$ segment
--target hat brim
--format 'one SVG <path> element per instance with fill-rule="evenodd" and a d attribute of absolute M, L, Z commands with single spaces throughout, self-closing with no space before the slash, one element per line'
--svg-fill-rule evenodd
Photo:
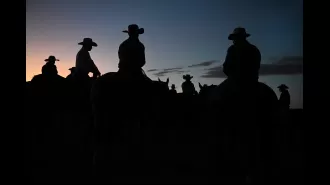
<path fill-rule="evenodd" d="M 229 40 L 233 40 L 238 37 L 242 36 L 246 38 L 250 36 L 250 34 L 240 35 L 234 34 L 230 34 L 228 37 Z"/>
<path fill-rule="evenodd" d="M 137 32 L 139 34 L 143 34 L 144 32 L 144 28 L 139 28 Z M 128 33 L 130 32 L 128 30 L 124 30 L 121 32 Z"/>
<path fill-rule="evenodd" d="M 45 59 L 44 61 L 51 61 L 49 59 Z M 61 61 L 59 59 L 55 59 L 55 61 Z"/>
<path fill-rule="evenodd" d="M 84 42 L 81 42 L 77 44 L 80 45 L 90 45 L 96 47 L 98 46 L 97 43 L 93 42 L 89 43 Z"/>

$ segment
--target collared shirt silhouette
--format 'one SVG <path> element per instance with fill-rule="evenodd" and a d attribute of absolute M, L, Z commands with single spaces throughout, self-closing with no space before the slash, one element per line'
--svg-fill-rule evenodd
<path fill-rule="evenodd" d="M 135 24 L 133 24 L 128 26 L 128 30 L 126 30 L 122 31 L 129 34 L 129 38 L 124 41 L 124 42 L 120 44 L 118 52 L 119 60 L 119 65 L 118 63 L 119 71 L 120 72 L 129 72 L 129 73 L 134 75 L 135 74 L 141 75 L 142 74 L 145 76 L 142 69 L 146 62 L 145 59 L 145 49 L 144 45 L 140 42 L 139 37 L 139 35 L 144 33 L 144 28 L 140 28 Z"/>
<path fill-rule="evenodd" d="M 287 91 L 288 87 L 284 84 L 282 84 L 279 86 L 278 87 L 281 93 L 279 100 L 279 104 L 282 109 L 289 109 L 290 107 L 290 94 L 288 90 Z"/>
<path fill-rule="evenodd" d="M 93 42 L 91 38 L 84 38 L 83 42 L 77 43 L 80 45 L 82 45 L 82 47 L 77 54 L 76 59 L 76 73 L 80 76 L 82 76 L 87 77 L 90 72 L 93 73 L 93 77 L 100 76 L 101 74 L 98 69 L 94 62 L 91 58 L 89 51 L 91 51 L 93 46 L 97 48 L 97 44 L 94 42 Z"/>
<path fill-rule="evenodd" d="M 46 61 L 46 63 L 42 68 L 42 74 L 45 75 L 57 75 L 58 73 L 57 68 L 55 64 L 55 61 L 60 61 L 54 57 L 56 56 L 49 56 L 49 58 L 44 60 Z"/>
<path fill-rule="evenodd" d="M 228 48 L 227 55 L 225 61 L 223 65 L 223 71 L 228 77 L 228 79 L 232 79 L 240 81 L 258 81 L 260 65 L 261 61 L 261 55 L 259 49 L 255 46 L 249 43 L 246 39 L 251 34 L 247 34 L 244 28 L 237 27 L 233 33 L 229 35 L 228 39 L 233 41 L 233 45 Z"/>
<path fill-rule="evenodd" d="M 190 76 L 188 73 L 187 75 L 183 75 L 183 79 L 187 80 L 186 81 L 182 83 L 182 88 L 183 94 L 191 95 L 195 95 L 196 93 L 196 91 L 194 85 L 191 81 L 191 80 L 193 77 L 194 76 Z"/>

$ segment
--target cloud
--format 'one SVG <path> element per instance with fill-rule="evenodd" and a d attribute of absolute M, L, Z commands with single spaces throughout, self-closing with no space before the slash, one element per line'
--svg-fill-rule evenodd
<path fill-rule="evenodd" d="M 286 56 L 279 59 L 275 62 L 271 64 L 261 64 L 260 68 L 259 73 L 260 76 L 279 75 L 287 75 L 302 74 L 303 64 L 303 57 L 299 56 Z M 207 71 L 205 74 L 200 77 L 205 78 L 225 78 L 227 77 L 223 72 L 222 64 L 221 66 L 217 66 L 212 68 L 206 69 Z"/>
<path fill-rule="evenodd" d="M 165 71 L 173 71 L 183 69 L 182 67 L 177 67 L 175 68 L 170 68 L 162 69 Z"/>
<path fill-rule="evenodd" d="M 162 69 L 158 69 L 159 72 L 152 74 L 157 77 L 162 77 L 167 75 L 168 74 L 180 74 L 188 71 L 181 70 L 184 68 L 180 67 L 175 67 L 177 68 L 170 68 Z"/>
<path fill-rule="evenodd" d="M 301 56 L 287 56 L 283 57 L 274 63 L 277 64 L 281 65 L 290 64 L 303 65 L 303 57 Z"/>
<path fill-rule="evenodd" d="M 194 64 L 187 67 L 193 68 L 196 67 L 206 67 L 211 65 L 216 62 L 218 61 L 215 60 L 210 60 L 212 61 L 207 61 L 199 63 L 200 64 Z"/>
<path fill-rule="evenodd" d="M 211 68 L 205 70 L 209 71 L 205 74 L 200 77 L 204 78 L 225 78 L 226 76 L 223 72 L 223 70 L 222 65 L 220 66 L 215 67 Z"/>
<path fill-rule="evenodd" d="M 158 69 L 151 69 L 147 70 L 147 72 L 151 72 L 158 71 Z"/>

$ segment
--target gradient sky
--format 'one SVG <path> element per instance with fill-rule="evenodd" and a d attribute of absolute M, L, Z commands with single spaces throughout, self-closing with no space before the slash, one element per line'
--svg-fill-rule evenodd
<path fill-rule="evenodd" d="M 303 4 L 301 0 L 201 0 L 94 0 L 27 0 L 26 17 L 26 80 L 29 81 L 35 75 L 41 73 L 41 68 L 46 58 L 50 55 L 54 55 L 61 60 L 56 64 L 60 75 L 66 77 L 69 73 L 69 68 L 75 65 L 75 57 L 81 46 L 77 45 L 85 37 L 90 37 L 99 44 L 91 52 L 91 56 L 101 73 L 117 71 L 118 59 L 117 55 L 119 44 L 127 38 L 127 34 L 120 32 L 134 22 L 145 29 L 145 33 L 139 37 L 146 48 L 146 64 L 143 68 L 152 80 L 170 78 L 170 84 L 176 84 L 178 92 L 181 92 L 182 75 L 188 73 L 194 76 L 192 80 L 198 90 L 198 82 L 205 84 L 220 84 L 224 79 L 220 67 L 224 61 L 227 49 L 232 44 L 227 38 L 236 26 L 243 26 L 251 36 L 247 39 L 260 49 L 262 56 L 262 63 L 260 80 L 270 86 L 279 95 L 277 86 L 283 83 L 290 87 L 292 108 L 303 108 L 302 73 L 303 49 Z"/>

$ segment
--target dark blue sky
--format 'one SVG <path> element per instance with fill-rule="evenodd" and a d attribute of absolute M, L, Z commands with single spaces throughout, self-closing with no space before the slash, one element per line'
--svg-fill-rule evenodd
<path fill-rule="evenodd" d="M 207 74 L 209 68 L 217 67 L 223 63 L 227 49 L 231 43 L 227 38 L 236 26 L 244 26 L 250 35 L 249 41 L 261 50 L 263 64 L 274 64 L 281 62 L 282 67 L 267 65 L 267 69 L 263 70 L 260 80 L 268 84 L 278 93 L 277 85 L 284 83 L 290 87 L 293 107 L 302 107 L 302 77 L 303 17 L 302 0 L 290 0 L 286 1 L 280 0 L 232 0 L 228 1 L 220 0 L 133 0 L 129 1 L 125 0 L 95 0 L 91 1 L 79 0 L 27 0 L 27 80 L 30 80 L 32 76 L 39 73 L 44 59 L 53 54 L 62 60 L 57 64 L 60 74 L 65 76 L 69 73 L 67 69 L 74 65 L 75 56 L 80 47 L 76 44 L 85 37 L 90 37 L 97 42 L 99 46 L 91 51 L 91 55 L 102 73 L 117 70 L 118 58 L 117 54 L 119 44 L 128 36 L 121 32 L 130 24 L 135 23 L 146 29 L 144 34 L 139 39 L 145 44 L 147 63 L 143 70 L 158 69 L 158 71 L 146 72 L 153 80 L 160 76 L 154 73 L 164 74 L 160 78 L 170 77 L 170 83 L 176 84 L 177 90 L 181 92 L 182 75 L 188 72 L 194 76 L 193 81 L 197 87 L 198 82 L 210 84 L 219 84 L 223 79 L 220 73 L 212 78 L 204 78 L 200 76 Z M 206 61 L 215 61 L 209 66 L 205 65 L 201 67 L 189 68 L 188 66 L 201 63 Z M 178 67 L 183 68 L 175 71 L 165 73 L 161 70 Z"/>

